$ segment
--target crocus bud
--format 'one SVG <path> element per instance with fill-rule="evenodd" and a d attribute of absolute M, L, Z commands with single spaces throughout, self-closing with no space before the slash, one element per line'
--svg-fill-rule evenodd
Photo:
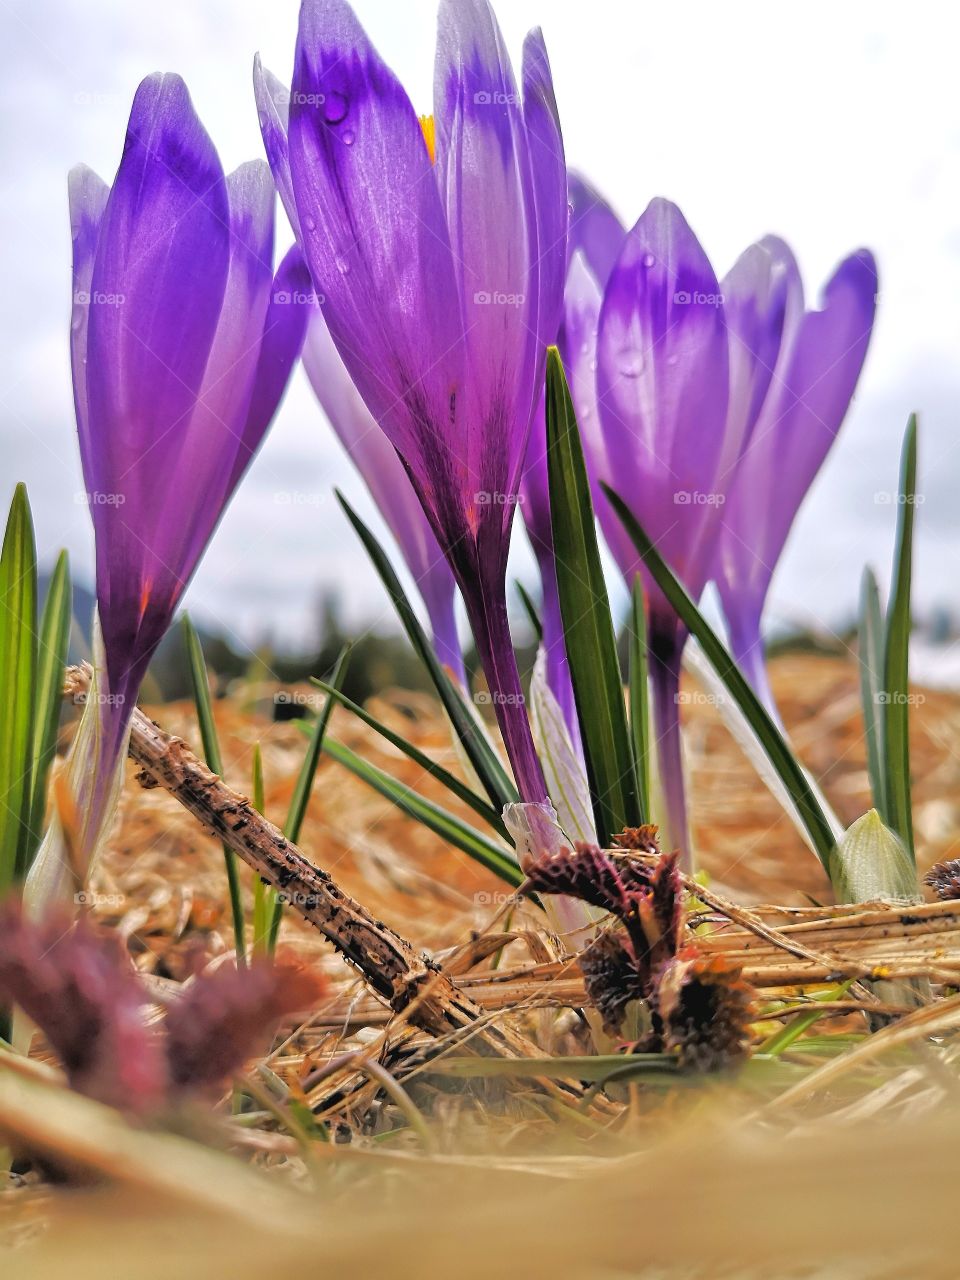
<path fill-rule="evenodd" d="M 831 878 L 838 901 L 852 903 L 876 901 L 918 901 L 921 895 L 915 866 L 898 836 L 885 826 L 876 810 L 871 809 L 849 827 L 834 852 L 830 870 Z"/>

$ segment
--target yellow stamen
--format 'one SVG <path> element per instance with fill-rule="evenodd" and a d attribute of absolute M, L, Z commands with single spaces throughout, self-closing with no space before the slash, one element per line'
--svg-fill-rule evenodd
<path fill-rule="evenodd" d="M 419 116 L 419 121 L 431 163 L 435 163 L 436 159 L 435 150 L 435 123 L 433 114 Z"/>
<path fill-rule="evenodd" d="M 144 584 L 141 595 L 140 606 L 140 620 L 142 621 L 146 611 L 149 602 L 151 590 L 151 585 L 149 582 Z"/>

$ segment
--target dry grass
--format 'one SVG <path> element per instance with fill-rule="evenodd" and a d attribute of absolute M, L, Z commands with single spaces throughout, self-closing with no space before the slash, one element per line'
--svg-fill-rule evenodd
<path fill-rule="evenodd" d="M 281 944 L 330 974 L 330 1000 L 252 1069 L 265 1110 L 253 1119 L 186 1120 L 186 1139 L 139 1134 L 40 1073 L 21 1072 L 0 1106 L 0 1129 L 66 1162 L 76 1177 L 107 1176 L 117 1189 L 72 1203 L 37 1185 L 12 1196 L 1 1234 L 31 1259 L 31 1275 L 85 1274 L 100 1233 L 108 1229 L 124 1276 L 252 1274 L 287 1263 L 312 1274 L 311 1258 L 397 1275 L 496 1274 L 520 1263 L 533 1275 L 667 1274 L 688 1275 L 952 1275 L 933 1225 L 944 1198 L 940 1178 L 959 1119 L 953 1034 L 960 1026 L 960 998 L 941 1000 L 868 1036 L 862 1012 L 863 980 L 926 974 L 951 985 L 960 969 L 956 903 L 896 913 L 811 908 L 808 895 L 827 902 L 830 891 L 817 864 L 705 702 L 686 707 L 693 825 L 701 863 L 710 873 L 711 931 L 702 944 L 739 962 L 761 993 L 755 1045 L 809 1010 L 815 985 L 847 978 L 820 1021 L 777 1062 L 756 1061 L 737 1081 L 687 1085 L 675 1077 L 615 1086 L 607 1112 L 588 1121 L 548 1106 L 531 1081 L 451 1079 L 466 1049 L 396 1025 L 310 927 L 288 916 Z M 441 955 L 492 1019 L 510 1019 L 550 1055 L 586 1052 L 584 1024 L 567 1008 L 584 1003 L 580 973 L 530 905 L 503 911 L 503 884 L 408 820 L 329 760 L 323 760 L 300 847 L 371 911 L 421 947 Z M 116 834 L 99 876 L 97 914 L 124 933 L 139 969 L 169 995 L 201 954 L 213 961 L 230 947 L 221 851 L 168 794 L 137 787 L 131 776 Z M 795 744 L 845 822 L 865 811 L 868 791 L 855 667 L 839 660 L 803 656 L 774 663 L 773 684 Z M 913 714 L 916 828 L 922 865 L 960 854 L 960 697 L 930 692 Z M 247 793 L 254 745 L 263 747 L 267 816 L 282 823 L 304 748 L 298 729 L 270 721 L 271 699 L 253 705 L 237 696 L 216 705 L 228 783 Z M 428 701 L 397 693 L 371 707 L 434 758 L 456 768 L 445 724 Z M 419 769 L 340 710 L 331 732 L 420 791 L 447 804 L 447 796 Z M 280 1202 L 264 1201 L 251 1223 L 259 1176 L 231 1159 L 223 1180 L 203 1162 L 227 1159 L 211 1150 L 194 1166 L 198 1136 L 271 1173 Z M 295 1099 L 308 1103 L 346 1145 L 306 1142 Z M 198 745 L 193 709 L 185 703 L 156 711 L 163 727 Z M 901 1196 L 922 1184 L 927 1199 L 907 1238 L 902 1231 Z M 390 1096 L 356 1062 L 379 1062 L 403 1090 Z M 325 1079 L 321 1067 L 346 1049 L 355 1058 Z M 290 1184 L 320 1199 L 287 1199 Z M 72 1134 L 69 1160 L 57 1134 Z"/>

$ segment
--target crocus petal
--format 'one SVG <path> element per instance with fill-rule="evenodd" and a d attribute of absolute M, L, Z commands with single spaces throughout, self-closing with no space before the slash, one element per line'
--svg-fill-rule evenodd
<path fill-rule="evenodd" d="M 230 225 L 226 185 L 216 151 L 194 112 L 185 86 L 178 76 L 155 76 L 143 81 L 134 100 L 123 158 L 103 214 L 92 280 L 87 355 L 88 439 L 81 443 L 87 488 L 91 492 L 97 545 L 98 591 L 111 686 L 128 678 L 127 656 L 134 652 L 155 585 L 143 576 L 143 528 L 156 528 L 155 515 L 166 506 L 168 474 L 147 459 L 162 445 L 176 452 L 189 424 L 218 325 L 228 272 Z"/>
<path fill-rule="evenodd" d="M 183 525 L 183 549 L 195 545 L 197 536 L 188 526 L 207 529 L 206 513 L 228 490 L 240 441 L 239 428 L 247 413 L 271 291 L 273 254 L 275 195 L 269 168 L 262 160 L 243 165 L 227 178 L 230 211 L 230 254 L 228 275 L 218 326 L 188 432 L 183 435 L 177 454 L 167 453 L 163 462 L 171 477 L 170 489 L 188 495 L 204 493 L 208 501 L 186 503 L 194 518 Z M 176 551 L 169 527 L 169 513 L 162 512 L 158 532 L 165 546 L 164 560 L 171 565 L 187 565 L 194 556 L 189 550 Z M 207 539 L 203 531 L 200 546 Z"/>
<path fill-rule="evenodd" d="M 85 456 L 90 451 L 87 404 L 87 341 L 90 310 L 90 291 L 101 220 L 110 189 L 95 172 L 85 165 L 77 165 L 69 174 L 68 187 L 73 253 L 73 283 L 71 333 L 71 360 L 76 414 L 82 450 Z"/>
<path fill-rule="evenodd" d="M 731 499 L 722 514 L 723 527 L 717 580 L 728 621 L 733 625 L 744 612 L 758 622 L 771 577 L 801 503 L 835 439 L 858 381 L 871 335 L 877 289 L 877 272 L 872 254 L 862 249 L 845 260 L 824 289 L 820 309 L 803 315 L 770 388 L 751 439 L 739 467 Z"/>
<path fill-rule="evenodd" d="M 605 479 L 635 508 L 663 555 L 694 596 L 698 596 L 709 576 L 711 558 L 699 553 L 703 530 L 720 501 L 714 490 L 721 453 L 728 395 L 728 345 L 718 282 L 709 261 L 676 205 L 655 199 L 627 237 L 607 287 L 599 324 L 597 386 L 605 450 Z M 603 531 L 628 581 L 641 566 L 638 555 L 613 514 L 608 512 Z M 651 583 L 651 610 L 670 612 Z"/>
<path fill-rule="evenodd" d="M 604 289 L 620 254 L 626 234 L 626 229 L 609 204 L 584 177 L 571 170 L 568 175 L 569 216 L 568 253 L 571 259 L 577 250 L 582 253 L 590 270 L 600 285 Z"/>
<path fill-rule="evenodd" d="M 455 619 L 455 582 L 398 455 L 369 412 L 340 358 L 318 307 L 312 309 L 303 351 L 303 364 L 323 411 L 364 481 L 393 536 L 427 606 L 436 650 L 442 661 L 453 669 L 460 683 L 466 684 Z"/>
<path fill-rule="evenodd" d="M 283 258 L 273 279 L 268 306 L 265 313 L 252 386 L 227 493 L 228 500 L 260 445 L 281 401 L 302 348 L 310 315 L 315 305 L 312 279 L 300 249 L 293 245 Z"/>
<path fill-rule="evenodd" d="M 288 133 L 290 92 L 275 75 L 263 66 L 258 53 L 254 61 L 254 90 L 261 131 L 268 162 L 285 211 L 298 240 L 301 236 L 290 167 Z"/>
<path fill-rule="evenodd" d="M 730 390 L 723 448 L 718 470 L 719 484 L 726 485 L 732 482 L 733 472 L 748 441 L 773 378 L 785 337 L 789 339 L 804 309 L 802 284 L 793 254 L 784 242 L 773 237 L 767 237 L 744 252 L 721 283 L 729 340 L 730 368 Z"/>
<path fill-rule="evenodd" d="M 590 271 L 583 253 L 577 250 L 570 261 L 564 299 L 564 314 L 561 352 L 574 404 L 585 453 L 586 464 L 592 480 L 607 473 L 604 435 L 601 429 L 597 398 L 597 343 L 602 296 L 597 280 Z M 598 494 L 596 500 L 600 505 L 606 501 Z"/>
<path fill-rule="evenodd" d="M 92 283 L 92 302 L 88 339 L 88 395 L 91 416 L 116 423 L 117 439 L 129 456 L 117 459 L 119 474 L 173 424 L 185 422 L 198 393 L 217 326 L 227 275 L 229 251 L 229 210 L 225 180 L 215 149 L 195 114 L 185 84 L 177 77 L 156 75 L 145 80 L 135 96 L 121 164 L 103 214 Z"/>
<path fill-rule="evenodd" d="M 402 86 L 380 58 L 347 4 L 340 0 L 306 0 L 301 11 L 289 120 L 290 163 L 303 248 L 318 291 L 324 296 L 323 313 L 339 351 L 367 405 L 410 466 L 436 448 L 436 432 L 459 419 L 452 411 L 460 386 L 462 327 L 447 230 L 432 164 L 417 117 Z M 420 480 L 433 485 L 437 476 L 421 465 Z"/>
<path fill-rule="evenodd" d="M 512 517 L 512 506 L 504 497 L 516 492 L 534 397 L 534 376 L 537 360 L 539 287 L 535 201 L 521 100 L 498 25 L 487 0 L 445 0 L 440 6 L 435 78 L 436 167 L 464 309 L 467 372 L 462 401 L 467 437 L 458 443 L 468 478 L 468 501 L 487 501 L 487 510 L 468 512 L 468 519 L 488 527 L 496 524 L 495 537 L 502 544 L 502 528 Z"/>
<path fill-rule="evenodd" d="M 568 213 L 565 198 L 567 176 L 563 145 L 549 59 L 540 28 L 528 34 L 523 47 L 523 108 L 529 147 L 537 219 L 539 292 L 538 313 L 538 356 L 534 384 L 538 400 L 544 375 L 546 348 L 556 342 L 562 316 Z"/>

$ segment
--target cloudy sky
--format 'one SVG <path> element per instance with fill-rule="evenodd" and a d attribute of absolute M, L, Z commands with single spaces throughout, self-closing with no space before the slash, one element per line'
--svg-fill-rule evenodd
<path fill-rule="evenodd" d="M 543 25 L 554 68 L 568 158 L 607 193 L 624 218 L 632 223 L 655 194 L 678 201 L 722 276 L 748 242 L 773 231 L 792 243 L 812 296 L 840 258 L 862 244 L 875 250 L 882 274 L 879 317 L 862 384 L 839 443 L 808 501 L 774 582 L 769 620 L 833 624 L 851 615 L 862 565 L 871 560 L 886 580 L 894 510 L 876 497 L 895 487 L 899 438 L 910 409 L 921 411 L 921 507 L 919 512 L 917 600 L 960 608 L 960 212 L 960 126 L 953 43 L 942 29 L 943 8 L 930 2 L 775 5 L 738 0 L 656 4 L 628 0 L 500 0 L 500 19 L 515 54 L 529 26 Z M 289 82 L 296 23 L 296 0 L 163 0 L 162 5 L 95 0 L 0 0 L 0 47 L 5 51 L 0 96 L 2 314 L 0 320 L 0 498 L 5 506 L 18 478 L 28 482 L 43 561 L 67 545 L 79 575 L 91 573 L 92 545 L 75 443 L 67 348 L 70 292 L 66 172 L 81 159 L 113 179 L 131 99 L 140 78 L 154 70 L 180 71 L 228 169 L 262 152 L 250 82 L 253 53 Z M 270 436 L 216 538 L 187 598 L 194 613 L 238 638 L 294 645 L 307 638 L 321 590 L 336 589 L 352 622 L 388 624 L 379 587 L 345 527 L 330 490 L 340 483 L 370 518 L 374 515 L 299 372 Z M 435 0 L 356 0 L 357 12 L 422 111 L 430 109 Z M 532 559 L 518 530 L 515 572 L 532 578 Z M 280 213 L 281 247 L 290 239 Z"/>

